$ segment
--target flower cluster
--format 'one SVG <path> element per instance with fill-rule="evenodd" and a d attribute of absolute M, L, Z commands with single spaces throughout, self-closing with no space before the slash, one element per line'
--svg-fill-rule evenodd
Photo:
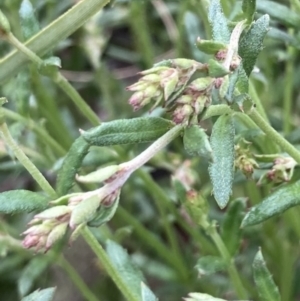
<path fill-rule="evenodd" d="M 140 73 L 142 76 L 138 82 L 126 88 L 135 93 L 129 98 L 129 103 L 136 111 L 153 101 L 152 109 L 161 104 L 165 107 L 171 109 L 175 108 L 173 112 L 173 121 L 176 123 L 182 123 L 189 122 L 192 117 L 200 114 L 204 108 L 210 104 L 210 91 L 213 86 L 215 79 L 209 77 L 199 78 L 189 83 L 192 76 L 196 71 L 203 71 L 207 72 L 207 65 L 192 60 L 184 59 L 169 60 L 163 64 L 144 71 Z"/>

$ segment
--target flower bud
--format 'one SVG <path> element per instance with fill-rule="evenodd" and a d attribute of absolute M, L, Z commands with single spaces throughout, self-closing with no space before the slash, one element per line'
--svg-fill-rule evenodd
<path fill-rule="evenodd" d="M 207 105 L 208 103 L 209 105 L 209 97 L 205 95 L 200 95 L 196 100 L 194 104 L 195 114 L 199 115 Z"/>
<path fill-rule="evenodd" d="M 126 86 L 126 90 L 131 91 L 143 91 L 148 85 L 148 83 L 140 81 L 138 81 L 138 82 L 134 84 L 127 87 Z"/>
<path fill-rule="evenodd" d="M 111 165 L 98 169 L 98 170 L 83 176 L 76 176 L 76 180 L 83 183 L 99 183 L 103 182 L 109 178 L 116 173 L 119 169 L 119 165 Z"/>
<path fill-rule="evenodd" d="M 144 83 L 146 82 L 147 83 L 157 83 L 161 80 L 161 76 L 157 74 L 153 73 L 155 74 L 149 74 L 144 76 L 139 80 Z"/>
<path fill-rule="evenodd" d="M 39 236 L 48 235 L 48 234 L 52 229 L 56 222 L 50 221 L 48 220 L 39 225 L 35 225 L 29 228 L 24 232 L 21 234 L 26 235 L 30 235 L 35 236 L 35 235 Z"/>
<path fill-rule="evenodd" d="M 23 247 L 28 249 L 33 247 L 37 245 L 39 243 L 40 237 L 37 235 L 27 235 L 24 239 L 22 243 L 22 245 Z"/>
<path fill-rule="evenodd" d="M 10 33 L 11 30 L 10 25 L 8 20 L 1 10 L 0 11 L 0 33 L 1 35 L 1 31 L 5 34 Z"/>
<path fill-rule="evenodd" d="M 48 236 L 46 242 L 46 246 L 45 244 L 46 251 L 57 241 L 62 238 L 65 234 L 68 226 L 68 223 L 64 222 L 66 223 L 62 223 L 53 228 L 53 229 Z"/>
<path fill-rule="evenodd" d="M 200 64 L 199 63 L 193 60 L 181 58 L 177 58 L 179 59 L 173 59 L 172 61 L 172 65 L 177 68 L 180 69 L 188 69 L 195 66 L 196 65 Z"/>
<path fill-rule="evenodd" d="M 159 67 L 154 67 L 143 71 L 139 73 L 142 75 L 146 75 L 154 73 L 158 73 L 163 71 L 169 69 L 169 67 L 163 66 L 157 66 Z"/>
<path fill-rule="evenodd" d="M 190 95 L 181 95 L 176 101 L 177 104 L 191 104 L 193 99 L 194 98 Z"/>
<path fill-rule="evenodd" d="M 71 213 L 71 208 L 67 207 L 69 206 L 61 205 L 63 206 L 57 206 L 47 209 L 44 211 L 34 216 L 34 219 L 44 220 L 53 219 L 58 219 L 62 218 Z"/>
<path fill-rule="evenodd" d="M 86 223 L 91 220 L 92 220 L 95 215 L 97 210 L 100 205 L 102 198 L 97 195 L 94 195 L 90 197 L 83 200 L 73 209 L 70 220 L 69 224 L 72 229 L 74 229 L 79 225 L 85 223 Z"/>
<path fill-rule="evenodd" d="M 138 110 L 140 107 L 140 105 L 143 100 L 144 95 L 142 91 L 137 91 L 139 92 L 135 92 L 130 98 L 129 101 L 128 101 L 130 105 L 135 109 L 133 110 Z"/>
<path fill-rule="evenodd" d="M 121 189 L 119 189 L 121 188 L 117 189 L 112 193 L 107 196 L 102 200 L 101 205 L 105 206 L 106 207 L 110 207 L 119 196 L 120 194 Z"/>
<path fill-rule="evenodd" d="M 184 123 L 188 121 L 193 112 L 193 109 L 191 105 L 185 104 L 186 105 L 178 106 L 173 113 L 173 121 L 177 124 L 179 124 Z"/>
<path fill-rule="evenodd" d="M 213 79 L 209 77 L 205 77 L 203 78 L 199 78 L 191 82 L 191 84 L 187 87 L 190 89 L 197 92 L 201 92 L 206 90 L 210 87 L 213 82 Z"/>
<path fill-rule="evenodd" d="M 165 101 L 167 101 L 171 94 L 174 92 L 179 79 L 178 80 L 178 76 L 175 76 L 171 77 L 168 81 L 164 83 L 164 95 Z"/>

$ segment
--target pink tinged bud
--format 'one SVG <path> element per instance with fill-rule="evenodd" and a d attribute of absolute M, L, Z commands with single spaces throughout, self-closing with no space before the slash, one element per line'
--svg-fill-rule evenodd
<path fill-rule="evenodd" d="M 93 196 L 83 200 L 74 208 L 72 213 L 71 216 L 69 224 L 72 229 L 75 229 L 78 225 L 87 223 L 88 222 L 93 219 L 99 207 L 102 200 L 102 198 L 97 195 L 93 195 Z"/>
<path fill-rule="evenodd" d="M 163 71 L 167 69 L 169 69 L 169 67 L 162 66 L 156 67 L 155 67 L 145 70 L 139 73 L 142 75 L 146 75 L 154 73 L 158 73 Z"/>
<path fill-rule="evenodd" d="M 112 193 L 107 196 L 102 200 L 101 204 L 106 207 L 110 207 L 115 201 L 115 200 L 119 198 L 121 189 L 118 189 L 116 190 Z"/>
<path fill-rule="evenodd" d="M 215 79 L 213 79 L 209 77 L 204 77 L 206 78 L 199 78 L 191 82 L 191 84 L 187 87 L 190 89 L 194 91 L 201 92 L 206 90 L 210 87 L 214 80 Z"/>
<path fill-rule="evenodd" d="M 131 91 L 143 91 L 148 85 L 148 83 L 142 82 L 140 81 L 132 85 L 127 87 L 126 90 Z"/>
<path fill-rule="evenodd" d="M 37 245 L 40 239 L 40 237 L 36 235 L 27 235 L 24 239 L 22 243 L 22 245 L 23 247 L 28 249 L 33 247 Z"/>
<path fill-rule="evenodd" d="M 137 91 L 139 92 L 135 92 L 130 98 L 128 102 L 129 102 L 129 104 L 135 108 L 140 106 L 141 101 L 142 102 L 144 95 L 142 91 Z"/>
<path fill-rule="evenodd" d="M 221 49 L 223 50 L 218 51 L 215 56 L 215 57 L 218 61 L 222 61 L 225 60 L 225 59 L 227 55 L 227 50 L 225 49 Z"/>
<path fill-rule="evenodd" d="M 230 70 L 232 70 L 232 71 L 238 68 L 241 62 L 241 60 L 240 56 L 236 55 L 237 56 L 234 56 L 230 64 Z"/>
<path fill-rule="evenodd" d="M 52 229 L 55 224 L 51 221 L 47 221 L 43 223 L 42 224 L 33 226 L 28 229 L 24 232 L 21 234 L 26 235 L 39 235 L 37 236 L 47 235 Z"/>
<path fill-rule="evenodd" d="M 54 219 L 58 219 L 65 216 L 70 214 L 71 212 L 71 208 L 67 206 L 63 205 L 61 206 L 56 206 L 48 209 L 34 216 L 34 218 L 40 219 L 41 220 Z"/>
<path fill-rule="evenodd" d="M 186 123 L 184 122 L 188 121 L 193 112 L 193 107 L 192 109 L 191 105 L 185 104 L 187 105 L 178 106 L 175 110 L 173 114 L 173 121 L 177 124 Z"/>
<path fill-rule="evenodd" d="M 103 182 L 112 176 L 119 171 L 119 166 L 117 165 L 111 165 L 103 168 L 101 168 L 96 171 L 84 176 L 76 176 L 76 180 L 83 183 L 99 183 Z"/>
<path fill-rule="evenodd" d="M 47 238 L 46 244 L 45 247 L 47 251 L 53 244 L 64 236 L 67 230 L 68 224 L 69 223 L 62 223 L 53 228 L 53 229 L 50 233 Z"/>
<path fill-rule="evenodd" d="M 176 103 L 181 104 L 191 104 L 193 99 L 194 98 L 190 95 L 181 95 L 176 101 Z"/>
<path fill-rule="evenodd" d="M 160 81 L 162 84 L 169 80 L 171 76 L 172 77 L 178 78 L 178 71 L 176 69 L 172 68 L 168 68 L 168 69 L 163 71 L 163 72 L 160 73 Z"/>
<path fill-rule="evenodd" d="M 160 75 L 156 74 L 149 74 L 144 76 L 139 80 L 145 84 L 154 83 L 158 83 L 160 81 L 161 77 Z"/>

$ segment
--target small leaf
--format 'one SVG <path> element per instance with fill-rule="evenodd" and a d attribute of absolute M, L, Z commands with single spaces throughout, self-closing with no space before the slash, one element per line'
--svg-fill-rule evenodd
<path fill-rule="evenodd" d="M 21 28 L 25 41 L 29 39 L 39 31 L 40 29 L 39 23 L 35 16 L 34 9 L 30 0 L 23 0 L 20 7 L 19 13 L 21 25 Z"/>
<path fill-rule="evenodd" d="M 296 206 L 300 204 L 300 180 L 294 183 L 280 188 L 272 194 L 266 197 L 262 202 L 255 206 L 250 209 L 250 210 L 246 215 L 242 222 L 242 227 L 253 225 L 260 223 L 272 217 L 282 213 L 288 209 L 292 207 Z"/>
<path fill-rule="evenodd" d="M 201 275 L 211 275 L 217 272 L 223 271 L 226 270 L 227 266 L 226 262 L 220 257 L 214 256 L 204 256 L 199 259 L 198 260 L 196 265 L 195 266 L 200 276 Z"/>
<path fill-rule="evenodd" d="M 104 167 L 97 170 L 93 172 L 86 175 L 80 176 L 76 176 L 76 180 L 83 183 L 100 183 L 106 180 L 114 174 L 119 170 L 119 166 L 117 165 L 109 165 L 111 166 Z"/>
<path fill-rule="evenodd" d="M 29 292 L 34 285 L 36 280 L 41 276 L 48 266 L 50 262 L 49 258 L 48 258 L 44 256 L 40 256 L 38 257 L 34 257 L 27 265 L 23 270 L 18 280 L 18 289 L 20 296 L 23 296 L 29 293 Z"/>
<path fill-rule="evenodd" d="M 89 143 L 93 145 L 102 146 L 116 145 L 129 144 L 142 143 L 154 141 L 164 134 L 173 127 L 174 124 L 170 121 L 162 118 L 156 117 L 143 117 L 139 118 L 127 119 L 121 120 L 117 120 L 105 123 L 103 123 L 99 126 L 91 129 L 87 131 L 82 134 L 83 138 Z"/>
<path fill-rule="evenodd" d="M 43 61 L 43 63 L 40 67 L 39 65 L 39 73 L 45 76 L 52 77 L 58 72 L 58 68 L 61 68 L 61 61 L 59 57 L 51 56 Z"/>
<path fill-rule="evenodd" d="M 74 182 L 76 174 L 81 165 L 84 158 L 88 152 L 89 145 L 83 137 L 78 137 L 72 145 L 63 162 L 63 165 L 59 171 L 57 179 L 56 188 L 58 195 L 61 196 L 67 194 L 71 188 Z"/>
<path fill-rule="evenodd" d="M 222 64 L 217 61 L 213 59 L 209 59 L 208 64 L 208 74 L 209 76 L 214 78 L 217 77 L 222 77 L 228 74 L 229 74 L 230 71 L 223 66 Z"/>
<path fill-rule="evenodd" d="M 49 288 L 41 290 L 37 290 L 35 291 L 31 294 L 23 298 L 21 301 L 52 301 L 54 300 L 54 296 L 56 288 L 55 287 L 53 288 Z"/>
<path fill-rule="evenodd" d="M 177 197 L 179 201 L 183 204 L 186 202 L 187 198 L 187 191 L 185 187 L 182 183 L 182 182 L 177 179 L 174 177 L 172 177 L 172 184 L 175 190 L 176 194 Z"/>
<path fill-rule="evenodd" d="M 149 286 L 146 286 L 142 281 L 141 285 L 141 289 L 142 301 L 158 301 L 158 299 L 148 287 Z"/>
<path fill-rule="evenodd" d="M 230 38 L 230 32 L 227 24 L 227 20 L 222 10 L 221 5 L 219 0 L 211 0 L 210 2 L 208 14 L 209 23 L 210 23 L 212 30 L 212 34 L 213 40 L 227 44 L 229 42 Z"/>
<path fill-rule="evenodd" d="M 88 223 L 88 226 L 93 227 L 98 227 L 105 223 L 106 223 L 111 220 L 115 213 L 118 207 L 119 203 L 120 193 L 116 198 L 116 199 L 111 206 L 107 206 L 101 205 L 98 209 L 97 216 L 92 220 Z"/>
<path fill-rule="evenodd" d="M 243 13 L 244 11 L 245 16 L 247 19 L 248 24 L 250 24 L 253 20 L 256 9 L 256 0 L 243 0 L 242 7 Z"/>
<path fill-rule="evenodd" d="M 129 256 L 126 250 L 116 243 L 112 241 L 108 240 L 106 244 L 106 250 L 109 257 L 112 263 L 118 272 L 123 281 L 130 290 L 132 295 L 138 300 L 142 299 L 141 298 L 141 282 L 146 282 L 141 272 L 137 268 L 131 261 Z"/>
<path fill-rule="evenodd" d="M 240 244 L 241 236 L 241 232 L 240 225 L 243 218 L 245 214 L 245 210 L 246 206 L 245 199 L 237 199 L 232 201 L 227 210 L 221 228 L 222 238 L 229 252 L 233 256 L 236 252 Z"/>
<path fill-rule="evenodd" d="M 257 11 L 261 13 L 265 13 L 270 15 L 272 19 L 275 19 L 279 21 L 284 25 L 288 26 L 289 27 L 299 28 L 300 26 L 300 18 L 299 14 L 295 11 L 291 9 L 286 6 L 274 1 L 260 0 L 258 1 L 257 2 Z"/>
<path fill-rule="evenodd" d="M 213 188 L 213 193 L 216 200 L 218 204 L 221 209 L 225 207 L 229 200 L 230 196 L 232 192 L 232 186 L 234 174 L 234 140 L 235 132 L 234 128 L 233 119 L 231 115 L 221 115 L 218 119 L 214 125 L 212 131 L 211 137 L 210 139 L 213 152 L 213 161 L 209 167 L 209 172 Z"/>
<path fill-rule="evenodd" d="M 279 301 L 281 300 L 278 289 L 272 278 L 272 276 L 269 271 L 264 260 L 261 250 L 259 250 L 254 259 L 253 265 L 253 269 L 254 279 L 259 296 L 261 301 Z"/>
<path fill-rule="evenodd" d="M 257 58 L 259 54 L 263 48 L 263 40 L 269 29 L 269 15 L 264 15 L 257 20 L 251 27 L 249 30 L 241 40 L 239 47 L 239 54 L 242 59 L 242 64 L 247 76 L 249 76 L 255 64 Z"/>
<path fill-rule="evenodd" d="M 199 50 L 207 54 L 215 54 L 219 51 L 223 49 L 227 49 L 227 45 L 218 41 L 210 40 L 205 40 L 198 38 L 196 42 L 196 45 Z"/>
<path fill-rule="evenodd" d="M 42 210 L 47 208 L 49 202 L 49 198 L 40 194 L 31 191 L 25 190 L 13 190 L 0 193 L 0 212 L 5 214 L 26 212 L 27 213 L 37 210 Z"/>
<path fill-rule="evenodd" d="M 209 140 L 207 135 L 203 129 L 197 125 L 193 125 L 185 128 L 184 133 L 183 139 L 184 147 L 187 153 L 194 156 L 200 155 L 199 156 L 211 157 L 212 150 L 210 145 Z"/>
<path fill-rule="evenodd" d="M 194 293 L 189 293 L 188 298 L 184 298 L 184 301 L 227 301 L 224 299 L 216 298 L 210 295 L 203 293 L 198 293 L 192 292 Z"/>

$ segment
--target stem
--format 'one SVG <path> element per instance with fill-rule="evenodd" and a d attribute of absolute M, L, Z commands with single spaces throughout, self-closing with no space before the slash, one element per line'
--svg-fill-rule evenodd
<path fill-rule="evenodd" d="M 69 36 L 79 28 L 92 16 L 104 7 L 111 0 L 84 0 L 79 2 L 64 14 L 50 24 L 25 43 L 25 46 L 38 55 L 42 56 L 53 49 L 58 43 Z M 28 62 L 28 58 L 18 51 L 13 51 L 0 60 L 0 83 L 2 83 L 6 80 L 15 75 L 26 62 Z"/>
<path fill-rule="evenodd" d="M 88 301 L 100 301 L 84 282 L 80 276 L 70 263 L 65 259 L 62 254 L 58 262 L 58 263 L 64 270 L 80 292 L 83 297 Z"/>
<path fill-rule="evenodd" d="M 98 242 L 96 239 L 87 227 L 84 227 L 81 231 L 81 233 L 84 238 L 88 244 L 97 256 L 103 266 L 108 274 L 115 283 L 120 290 L 128 301 L 140 301 L 132 293 L 130 289 L 123 281 L 122 277 L 121 277 L 103 248 Z"/>
<path fill-rule="evenodd" d="M 10 148 L 16 157 L 20 162 L 28 171 L 34 179 L 45 192 L 52 198 L 56 198 L 56 193 L 55 191 L 41 173 L 25 154 L 15 142 L 13 139 L 5 122 L 3 122 L 0 126 L 0 131 L 2 135 L 2 137 L 4 141 Z"/>
<path fill-rule="evenodd" d="M 86 118 L 95 126 L 100 124 L 99 118 L 86 103 L 85 101 L 67 80 L 57 69 L 53 74 L 49 75 L 50 78 L 67 94 Z M 38 69 L 44 64 L 44 61 L 21 42 L 11 33 L 7 35 L 7 40 L 24 54 L 35 64 Z"/>
<path fill-rule="evenodd" d="M 259 97 L 258 96 L 255 88 L 253 83 L 250 80 L 249 83 L 249 93 L 251 97 L 256 105 L 257 110 L 263 118 L 267 121 L 268 121 L 268 118 L 264 108 Z"/>
<path fill-rule="evenodd" d="M 241 281 L 240 277 L 228 251 L 222 239 L 218 233 L 215 228 L 215 226 L 213 226 L 208 229 L 208 232 L 218 249 L 223 259 L 227 262 L 228 266 L 228 272 L 232 282 L 235 288 L 237 295 L 240 299 L 246 299 L 247 297 L 247 293 Z"/>
<path fill-rule="evenodd" d="M 286 152 L 293 158 L 294 158 L 297 163 L 300 164 L 300 152 L 291 144 L 275 130 L 262 118 L 259 114 L 256 109 L 253 109 L 249 114 L 249 116 L 264 133 L 271 139 L 276 143 Z"/>

